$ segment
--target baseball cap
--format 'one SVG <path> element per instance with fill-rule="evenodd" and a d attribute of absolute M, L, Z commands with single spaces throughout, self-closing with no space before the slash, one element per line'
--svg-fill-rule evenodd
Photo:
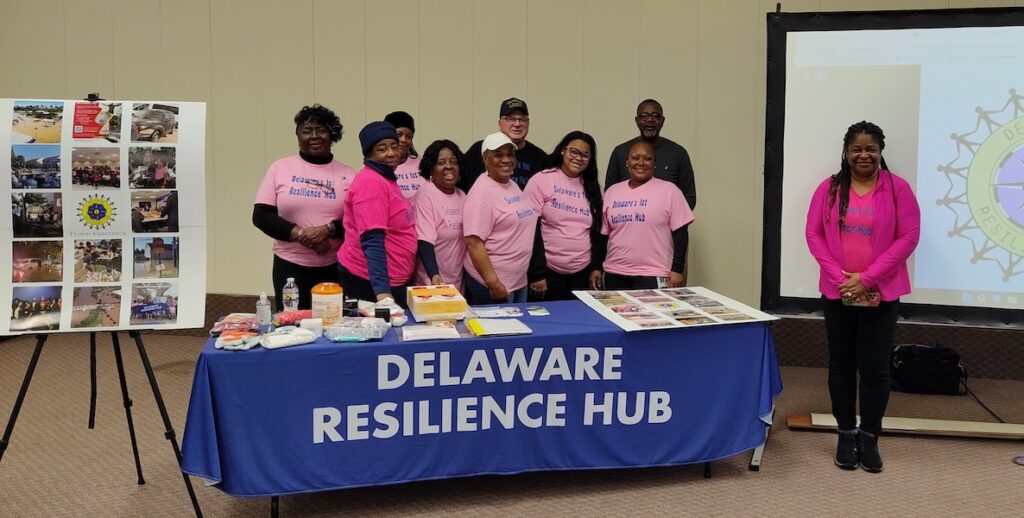
<path fill-rule="evenodd" d="M 514 142 L 506 135 L 500 132 L 496 132 L 485 136 L 481 149 L 481 154 L 491 149 L 491 151 L 496 150 L 506 145 L 511 145 L 515 148 Z"/>
<path fill-rule="evenodd" d="M 499 117 L 504 117 L 514 110 L 518 110 L 522 111 L 524 115 L 529 115 L 528 108 L 526 102 L 517 98 L 510 98 L 503 101 L 501 104 L 499 112 Z"/>

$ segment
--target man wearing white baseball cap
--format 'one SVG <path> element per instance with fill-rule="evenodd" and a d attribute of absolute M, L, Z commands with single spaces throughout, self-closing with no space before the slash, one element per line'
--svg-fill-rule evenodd
<path fill-rule="evenodd" d="M 526 140 L 530 125 L 529 111 L 526 102 L 517 98 L 508 98 L 500 104 L 498 125 L 499 131 L 507 136 L 514 144 L 517 163 L 511 179 L 523 190 L 531 176 L 543 169 L 548 154 L 537 146 Z M 483 141 L 477 141 L 466 152 L 466 166 L 462 172 L 458 187 L 468 193 L 474 182 L 484 172 L 484 165 L 482 161 Z"/>
<path fill-rule="evenodd" d="M 516 165 L 516 145 L 510 137 L 501 131 L 489 135 L 481 141 L 481 150 L 485 171 L 472 186 L 467 195 L 463 215 L 463 233 L 467 247 L 465 287 L 472 304 L 483 304 L 502 302 L 526 302 L 527 288 L 527 274 L 540 210 L 528 200 L 517 183 L 512 180 Z"/>

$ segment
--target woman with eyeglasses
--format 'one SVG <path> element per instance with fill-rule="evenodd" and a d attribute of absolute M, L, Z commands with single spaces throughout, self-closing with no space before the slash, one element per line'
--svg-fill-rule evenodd
<path fill-rule="evenodd" d="M 311 309 L 311 289 L 320 282 L 339 282 L 335 258 L 343 237 L 342 219 L 345 195 L 356 174 L 353 168 L 334 159 L 330 147 L 342 138 L 343 126 L 338 116 L 328 108 L 315 104 L 301 108 L 294 118 L 295 132 L 298 143 L 298 154 L 280 159 L 271 164 L 257 192 L 252 215 L 253 225 L 274 239 L 272 279 L 277 310 L 283 310 L 282 289 L 289 277 L 294 278 L 299 288 L 299 309 Z M 133 223 L 137 216 L 133 208 Z"/>
<path fill-rule="evenodd" d="M 602 197 L 595 160 L 596 144 L 592 136 L 581 131 L 574 131 L 564 136 L 548 158 L 548 167 L 531 178 L 524 192 L 528 199 L 541 210 L 539 230 L 536 234 L 529 276 L 530 297 L 535 300 L 568 300 L 573 298 L 572 290 L 598 289 L 601 282 L 601 266 L 605 255 L 606 239 L 600 234 Z"/>
<path fill-rule="evenodd" d="M 344 203 L 346 217 L 343 221 L 346 238 L 338 252 L 338 268 L 340 280 L 346 296 L 377 302 L 384 305 L 405 305 L 405 288 L 415 269 L 417 241 L 413 209 L 409 201 L 401 194 L 395 173 L 401 155 L 396 128 L 386 121 L 368 123 L 359 133 L 365 167 L 359 171 L 352 183 Z"/>
<path fill-rule="evenodd" d="M 695 219 L 681 191 L 672 184 L 653 176 L 655 152 L 651 143 L 640 139 L 630 147 L 625 165 L 630 179 L 611 186 L 604 194 L 602 233 L 608 236 L 607 254 L 604 264 L 604 289 L 646 289 L 662 287 L 679 287 L 685 284 L 684 271 L 688 242 L 686 227 Z"/>

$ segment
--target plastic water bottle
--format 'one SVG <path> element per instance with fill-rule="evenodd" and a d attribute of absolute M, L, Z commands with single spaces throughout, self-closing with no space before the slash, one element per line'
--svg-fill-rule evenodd
<path fill-rule="evenodd" d="M 282 290 L 282 300 L 284 311 L 291 311 L 298 310 L 299 300 L 299 290 L 293 278 L 287 278 L 287 281 Z"/>
<path fill-rule="evenodd" d="M 260 292 L 258 301 L 256 305 L 256 314 L 260 334 L 266 333 L 271 331 L 272 317 L 270 303 L 265 292 Z"/>

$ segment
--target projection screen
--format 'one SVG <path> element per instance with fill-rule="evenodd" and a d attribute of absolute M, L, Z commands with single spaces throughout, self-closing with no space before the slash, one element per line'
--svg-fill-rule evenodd
<path fill-rule="evenodd" d="M 988 323 L 993 325 L 1024 324 L 1020 309 L 1024 306 L 1024 44 L 1024 9 L 986 9 L 900 12 L 769 14 L 768 114 L 767 118 L 763 308 L 808 310 L 818 297 L 818 265 L 808 252 L 803 231 L 811 194 L 819 183 L 840 168 L 843 135 L 850 124 L 864 119 L 878 124 L 886 133 L 884 156 L 891 170 L 911 183 L 921 208 L 921 238 L 909 264 L 913 293 L 902 298 L 904 315 L 932 321 Z"/>

